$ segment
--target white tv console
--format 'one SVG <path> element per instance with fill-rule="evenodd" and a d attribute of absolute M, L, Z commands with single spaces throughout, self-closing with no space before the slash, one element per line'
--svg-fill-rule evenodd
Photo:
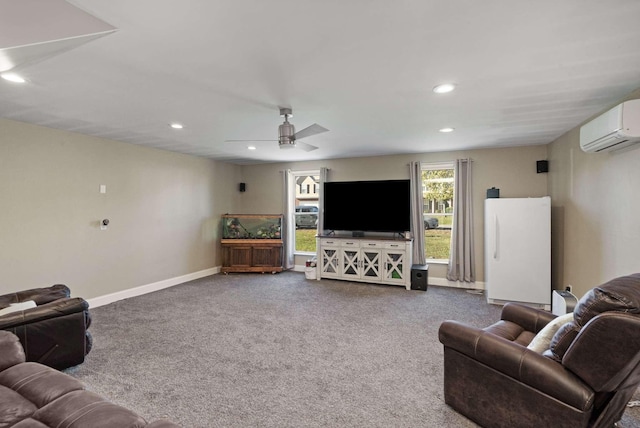
<path fill-rule="evenodd" d="M 404 286 L 408 291 L 411 287 L 412 245 L 412 239 L 338 237 L 330 236 L 317 236 L 317 242 L 318 254 L 317 279 L 326 278 Z"/>

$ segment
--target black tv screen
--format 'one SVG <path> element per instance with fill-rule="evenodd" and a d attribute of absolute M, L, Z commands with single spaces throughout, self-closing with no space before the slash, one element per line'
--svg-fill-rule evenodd
<path fill-rule="evenodd" d="M 325 182 L 324 187 L 324 230 L 392 232 L 404 232 L 410 230 L 410 180 L 383 180 L 374 181 Z"/>

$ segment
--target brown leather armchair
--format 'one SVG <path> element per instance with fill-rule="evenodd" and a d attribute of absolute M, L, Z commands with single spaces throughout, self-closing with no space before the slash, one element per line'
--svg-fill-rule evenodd
<path fill-rule="evenodd" d="M 36 288 L 0 296 L 0 310 L 13 304 L 32 300 L 38 306 L 13 312 L 0 316 L 0 330 L 10 331 L 18 337 L 24 349 L 27 361 L 38 362 L 57 369 L 62 369 L 81 364 L 91 349 L 92 339 L 88 331 L 91 321 L 88 303 L 81 298 L 70 298 L 70 289 L 61 283 L 50 287 L 42 288 Z"/>
<path fill-rule="evenodd" d="M 25 355 L 17 337 L 6 331 L 0 331 L 0 424 L 3 428 L 16 427 L 26 428 L 69 427 L 84 428 L 112 427 L 180 428 L 176 424 L 166 419 L 160 419 L 150 423 L 132 411 L 113 403 L 93 392 L 86 390 L 83 384 L 71 376 L 33 362 L 25 362 Z"/>
<path fill-rule="evenodd" d="M 537 333 L 555 318 L 551 313 L 510 302 L 504 306 L 500 321 L 484 329 L 476 328 L 453 321 L 446 321 L 440 326 L 439 338 L 444 347 L 444 401 L 456 410 L 484 427 L 610 427 L 621 418 L 626 405 L 640 384 L 640 273 L 614 279 L 591 290 L 576 305 L 572 320 L 560 327 L 550 341 L 547 349 L 542 354 L 527 347 Z"/>

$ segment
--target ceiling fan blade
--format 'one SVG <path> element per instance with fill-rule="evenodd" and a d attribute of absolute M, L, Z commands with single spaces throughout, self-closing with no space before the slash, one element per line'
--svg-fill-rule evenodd
<path fill-rule="evenodd" d="M 309 152 L 318 149 L 318 147 L 302 142 L 296 140 L 295 144 L 296 148 L 298 148 L 304 151 Z"/>
<path fill-rule="evenodd" d="M 300 139 L 321 133 L 329 131 L 329 130 L 317 124 L 314 124 L 297 132 L 294 135 L 296 141 Z"/>
<path fill-rule="evenodd" d="M 276 142 L 279 140 L 272 140 L 274 139 L 266 140 L 257 140 L 253 139 L 251 140 L 226 140 L 223 142 Z"/>

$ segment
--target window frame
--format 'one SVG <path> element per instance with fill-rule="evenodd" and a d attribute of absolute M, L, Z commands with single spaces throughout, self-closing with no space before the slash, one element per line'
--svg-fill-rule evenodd
<path fill-rule="evenodd" d="M 296 230 L 298 230 L 296 226 L 296 215 L 308 215 L 309 213 L 304 212 L 296 213 L 296 207 L 300 205 L 315 205 L 307 203 L 304 199 L 300 200 L 297 196 L 316 195 L 318 196 L 314 202 L 318 209 L 317 215 L 320 216 L 319 197 L 319 187 L 317 184 L 320 178 L 320 169 L 313 169 L 311 170 L 291 170 L 292 179 L 288 191 L 292 195 L 293 203 L 291 208 L 293 212 L 287 213 L 287 217 L 291 222 L 292 220 L 294 237 L 293 238 L 293 254 L 296 255 L 309 256 L 317 254 L 317 245 L 314 243 L 315 251 L 301 251 L 297 250 Z M 298 184 L 298 179 L 301 177 L 307 177 L 310 176 L 315 177 L 315 182 L 313 186 L 313 189 L 318 191 L 311 193 L 302 193 L 302 187 L 306 186 L 307 190 L 311 190 L 310 184 L 303 185 L 303 183 Z M 318 232 L 318 230 L 316 226 L 316 236 Z M 309 231 L 314 229 L 305 229 Z"/>
<path fill-rule="evenodd" d="M 451 180 L 453 187 L 453 191 L 455 194 L 455 163 L 451 160 L 446 162 L 422 163 L 421 166 L 421 172 L 437 170 L 453 170 L 453 176 Z M 451 234 L 449 240 L 449 248 L 448 257 L 444 259 L 429 258 L 429 254 L 427 252 L 427 238 L 425 235 L 425 256 L 428 263 L 441 264 L 448 264 L 451 250 Z M 441 213 L 425 212 L 423 207 L 423 215 L 430 214 L 448 216 L 453 217 L 453 209 L 455 209 L 455 205 L 453 203 L 454 199 L 452 195 L 451 203 L 453 208 L 451 213 Z M 421 178 L 421 183 L 423 195 L 423 203 L 425 207 L 424 195 L 427 189 L 425 180 Z M 423 235 L 426 231 L 423 221 L 421 224 Z M 451 231 L 452 232 L 453 225 L 452 224 Z"/>

